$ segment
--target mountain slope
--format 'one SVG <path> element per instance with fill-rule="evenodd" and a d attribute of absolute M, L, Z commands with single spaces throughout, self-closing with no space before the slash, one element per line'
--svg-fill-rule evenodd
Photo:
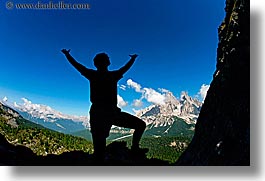
<path fill-rule="evenodd" d="M 24 119 L 14 110 L 0 103 L 0 165 L 169 165 L 169 160 L 172 164 L 177 157 L 168 155 L 169 156 L 159 159 L 159 154 L 162 154 L 161 150 L 151 151 L 149 155 L 133 154 L 129 149 L 126 142 L 114 142 L 107 145 L 107 158 L 105 163 L 98 163 L 93 160 L 93 156 L 90 154 L 93 150 L 91 142 L 89 142 L 83 139 L 49 130 L 39 125 Z M 144 145 L 156 145 L 157 140 L 154 140 L 145 138 Z M 168 146 L 171 150 L 171 154 L 177 153 L 173 147 Z"/>
<path fill-rule="evenodd" d="M 146 122 L 147 126 L 146 134 L 143 136 L 174 136 L 189 135 L 193 133 L 194 127 L 199 113 L 202 105 L 202 103 L 197 100 L 192 98 L 185 92 L 181 93 L 180 99 L 178 99 L 174 96 L 172 92 L 166 90 L 165 97 L 165 104 L 155 104 L 148 107 L 144 109 L 137 111 L 136 116 L 137 116 Z M 33 103 L 27 99 L 23 98 L 24 103 L 20 104 L 14 103 L 14 108 L 25 118 L 33 122 L 53 130 L 63 133 L 81 137 L 86 139 L 92 141 L 91 134 L 88 129 L 89 129 L 88 118 L 83 116 L 81 117 L 61 114 L 59 111 L 54 110 L 48 106 Z M 116 127 L 113 127 L 110 132 L 109 140 L 115 140 L 127 136 L 132 135 L 133 130 Z"/>
<path fill-rule="evenodd" d="M 172 123 L 169 124 L 164 126 L 158 126 L 156 127 L 152 124 L 147 126 L 147 130 L 145 131 L 144 136 L 153 136 L 157 137 L 166 136 L 188 136 L 193 135 L 194 131 L 194 125 L 192 124 L 188 124 L 182 119 L 175 116 L 175 117 L 170 118 L 172 119 Z"/>
<path fill-rule="evenodd" d="M 136 112 L 136 116 L 137 116 L 143 119 L 148 124 L 153 124 L 155 120 L 156 127 L 158 125 L 170 124 L 170 120 L 167 118 L 170 118 L 174 116 L 177 117 L 182 118 L 186 123 L 191 124 L 195 124 L 201 109 L 202 103 L 196 99 L 190 97 L 186 92 L 182 92 L 179 101 L 171 92 L 167 91 L 166 96 L 165 104 L 158 104 L 152 105 L 142 110 L 140 110 Z"/>
<path fill-rule="evenodd" d="M 200 111 L 202 103 L 197 100 L 190 97 L 186 92 L 182 92 L 179 101 L 170 91 L 166 91 L 166 97 L 165 104 L 155 104 L 145 108 L 136 112 L 136 116 L 143 120 L 147 125 L 146 129 L 143 136 L 152 136 L 156 137 L 171 136 L 187 136 L 189 137 L 193 135 L 196 121 Z M 114 127 L 110 130 L 110 134 L 107 140 L 117 140 L 132 136 L 133 130 L 126 128 Z M 82 137 L 91 140 L 91 134 L 88 129 L 84 129 L 84 130 L 71 133 L 73 135 Z"/>
<path fill-rule="evenodd" d="M 87 141 L 87 140 L 69 135 L 67 135 L 50 130 L 39 125 L 31 122 L 23 118 L 17 112 L 10 108 L 0 103 L 0 134 L 6 138 L 8 142 L 14 145 L 22 145 L 27 147 L 31 149 L 34 153 L 38 155 L 57 154 L 73 150 L 82 150 L 88 152 L 93 152 L 93 147 L 92 143 Z"/>
<path fill-rule="evenodd" d="M 63 133 L 68 134 L 72 134 L 70 133 L 80 131 L 84 129 L 88 123 L 88 118 L 85 116 L 77 116 L 67 115 L 55 110 L 48 106 L 39 104 L 35 104 L 28 100 L 24 98 L 22 98 L 23 102 L 23 104 L 18 104 L 15 102 L 12 106 L 16 111 L 26 119 L 50 129 Z"/>
<path fill-rule="evenodd" d="M 202 103 L 197 100 L 192 98 L 185 92 L 181 92 L 181 98 L 178 100 L 169 90 L 166 94 L 166 99 L 165 104 L 160 104 L 152 105 L 142 110 L 137 111 L 136 115 L 140 118 L 146 122 L 147 126 L 145 133 L 145 135 L 158 137 L 161 136 L 188 136 L 193 135 L 196 122 L 198 116 L 202 105 Z"/>
<path fill-rule="evenodd" d="M 43 118 L 35 116 L 27 112 L 24 112 L 20 110 L 17 111 L 26 119 L 30 121 L 43 126 L 50 129 L 63 133 L 67 134 L 71 134 L 72 132 L 76 132 L 84 129 L 85 127 L 83 124 L 83 122 L 77 122 L 70 119 L 65 119 L 54 117 L 52 119 L 48 118 Z"/>
<path fill-rule="evenodd" d="M 3 122 L 4 122 L 12 128 L 19 128 L 17 127 L 22 126 L 28 128 L 38 128 L 42 129 L 46 128 L 38 124 L 36 124 L 23 118 L 18 112 L 11 108 L 7 106 L 6 106 L 0 102 L 0 117 L 2 121 Z"/>
<path fill-rule="evenodd" d="M 92 141 L 92 136 L 91 132 L 87 129 L 85 129 L 80 131 L 74 132 L 72 132 L 71 135 L 77 136 L 88 140 L 91 141 Z"/>

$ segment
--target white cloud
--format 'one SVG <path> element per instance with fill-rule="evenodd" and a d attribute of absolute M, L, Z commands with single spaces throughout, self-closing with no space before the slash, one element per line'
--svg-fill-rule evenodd
<path fill-rule="evenodd" d="M 125 101 L 124 100 L 120 95 L 117 95 L 118 105 L 119 107 L 123 107 L 127 106 L 128 103 Z"/>
<path fill-rule="evenodd" d="M 132 110 L 136 116 L 139 112 L 141 112 L 141 109 L 139 110 L 133 108 Z"/>
<path fill-rule="evenodd" d="M 135 99 L 133 102 L 133 106 L 136 107 L 142 107 L 143 105 L 143 103 L 141 99 Z"/>
<path fill-rule="evenodd" d="M 141 85 L 135 82 L 131 79 L 128 79 L 127 81 L 127 85 L 130 87 L 134 88 L 136 92 L 142 92 L 141 89 Z"/>
<path fill-rule="evenodd" d="M 207 85 L 203 84 L 200 89 L 199 93 L 198 93 L 202 99 L 202 101 L 203 103 L 206 97 L 207 93 L 207 92 L 210 86 L 211 85 Z"/>
<path fill-rule="evenodd" d="M 158 90 L 163 93 L 169 93 L 170 91 L 166 89 L 163 88 L 159 88 Z"/>
<path fill-rule="evenodd" d="M 160 92 L 158 92 L 151 88 L 142 88 L 142 86 L 138 83 L 134 82 L 132 79 L 128 79 L 127 81 L 127 85 L 135 90 L 136 92 L 141 93 L 142 93 L 142 97 L 140 99 L 136 100 L 134 100 L 133 105 L 137 107 L 138 106 L 142 104 L 142 100 L 143 98 L 147 100 L 149 103 L 158 104 L 165 104 L 165 98 L 166 100 L 165 93 L 169 92 L 168 91 L 168 90 L 161 88 L 159 90 Z M 160 93 L 161 91 L 163 93 Z"/>
<path fill-rule="evenodd" d="M 126 86 L 124 85 L 120 85 L 119 88 L 125 91 L 126 90 Z"/>
<path fill-rule="evenodd" d="M 7 102 L 8 100 L 9 99 L 5 96 L 2 100 L 3 102 Z"/>
<path fill-rule="evenodd" d="M 161 105 L 165 104 L 165 98 L 166 100 L 165 94 L 162 94 L 158 92 L 151 88 L 145 88 L 143 89 L 144 91 L 143 95 L 146 100 L 151 103 L 158 104 L 163 104 Z"/>

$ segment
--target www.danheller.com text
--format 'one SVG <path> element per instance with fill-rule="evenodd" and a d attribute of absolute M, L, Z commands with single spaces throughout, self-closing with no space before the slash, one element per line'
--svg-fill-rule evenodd
<path fill-rule="evenodd" d="M 45 3 L 41 1 L 39 1 L 35 3 L 15 3 L 11 1 L 7 1 L 6 4 L 6 8 L 9 9 L 41 9 L 54 10 L 59 9 L 64 10 L 71 9 L 75 10 L 76 9 L 90 9 L 90 4 L 86 3 L 66 3 L 63 1 L 56 2 L 52 1 Z"/>

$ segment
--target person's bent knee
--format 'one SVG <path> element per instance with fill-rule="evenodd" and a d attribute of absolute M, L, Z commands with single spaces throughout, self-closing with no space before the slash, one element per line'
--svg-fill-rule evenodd
<path fill-rule="evenodd" d="M 142 124 L 139 125 L 140 129 L 145 130 L 146 128 L 146 124 L 142 119 L 140 123 Z"/>

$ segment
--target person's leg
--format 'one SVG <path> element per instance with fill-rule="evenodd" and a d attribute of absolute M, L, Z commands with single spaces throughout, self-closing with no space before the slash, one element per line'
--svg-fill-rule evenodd
<path fill-rule="evenodd" d="M 92 136 L 94 149 L 94 154 L 93 154 L 97 162 L 103 162 L 105 158 L 106 148 L 106 139 L 109 134 L 109 132 L 111 125 L 109 122 L 107 125 L 107 118 L 104 114 L 92 113 L 90 111 L 90 123 Z"/>
<path fill-rule="evenodd" d="M 97 163 L 101 163 L 103 162 L 105 158 L 106 144 L 106 138 L 104 136 L 100 135 L 94 133 L 94 135 L 92 132 L 92 136 L 94 148 L 94 155 L 95 161 L 99 162 Z"/>
<path fill-rule="evenodd" d="M 133 134 L 132 147 L 132 149 L 138 149 L 139 147 L 139 143 L 143 133 L 146 127 L 146 123 L 142 120 L 138 118 L 137 117 L 124 112 L 121 112 L 120 114 L 113 119 L 113 124 L 120 127 L 130 128 L 135 130 Z"/>

